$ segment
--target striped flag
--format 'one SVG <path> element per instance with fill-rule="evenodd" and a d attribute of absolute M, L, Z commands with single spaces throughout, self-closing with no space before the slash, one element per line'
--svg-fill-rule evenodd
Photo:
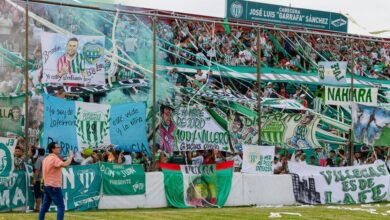
<path fill-rule="evenodd" d="M 85 60 L 83 55 L 77 53 L 70 61 L 68 58 L 65 54 L 58 59 L 57 66 L 57 71 L 60 72 L 64 67 L 67 68 L 67 73 L 70 74 L 78 74 L 85 70 Z"/>

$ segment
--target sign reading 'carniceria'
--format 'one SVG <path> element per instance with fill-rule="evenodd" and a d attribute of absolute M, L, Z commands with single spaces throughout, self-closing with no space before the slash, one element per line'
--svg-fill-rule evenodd
<path fill-rule="evenodd" d="M 251 21 L 269 23 L 293 26 L 298 26 L 308 28 L 319 29 L 342 32 L 347 32 L 348 20 L 346 17 L 341 14 L 337 13 L 289 7 L 277 5 L 246 1 L 236 0 L 227 0 L 227 12 L 226 14 L 228 18 L 239 19 Z"/>
<path fill-rule="evenodd" d="M 378 89 L 376 88 L 354 88 L 352 93 L 351 88 L 347 87 L 334 87 L 326 86 L 325 89 L 325 104 L 330 105 L 341 105 L 350 104 L 352 101 L 352 96 L 353 98 L 353 102 L 372 106 L 376 106 L 377 104 L 377 99 Z"/>

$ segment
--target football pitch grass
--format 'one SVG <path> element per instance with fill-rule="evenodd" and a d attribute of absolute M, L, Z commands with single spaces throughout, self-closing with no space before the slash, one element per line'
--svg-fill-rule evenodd
<path fill-rule="evenodd" d="M 181 220 L 192 219 L 197 220 L 204 219 L 208 220 L 217 219 L 291 219 L 309 220 L 318 219 L 331 219 L 354 220 L 359 219 L 364 220 L 377 219 L 390 219 L 390 203 L 382 203 L 378 204 L 356 205 L 320 206 L 307 206 L 299 205 L 295 206 L 265 207 L 240 207 L 208 208 L 178 209 L 173 208 L 151 209 L 114 210 L 84 211 L 86 212 L 65 212 L 65 220 L 139 220 L 145 220 L 168 219 Z M 33 220 L 38 219 L 38 213 L 25 213 L 15 212 L 13 213 L 0 213 L 0 220 Z M 48 213 L 45 219 L 55 220 L 55 213 Z"/>

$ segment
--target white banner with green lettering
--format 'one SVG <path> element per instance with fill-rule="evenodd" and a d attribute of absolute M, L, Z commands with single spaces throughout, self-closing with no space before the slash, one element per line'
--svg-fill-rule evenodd
<path fill-rule="evenodd" d="M 185 151 L 191 151 L 215 149 L 223 151 L 229 151 L 229 133 L 221 127 L 204 107 L 200 106 L 182 106 L 182 107 L 175 109 L 173 115 L 173 123 L 175 127 L 174 136 L 176 144 L 176 150 Z M 163 126 L 160 130 L 160 139 L 165 140 L 164 134 L 167 132 L 162 132 L 164 128 Z"/>
<path fill-rule="evenodd" d="M 145 179 L 145 174 L 143 166 L 139 164 L 131 165 L 107 163 L 100 163 L 100 169 L 103 181 L 103 195 L 134 195 L 145 194 L 145 186 L 146 188 Z"/>
<path fill-rule="evenodd" d="M 319 62 L 318 65 L 318 73 L 319 83 L 330 84 L 343 84 L 347 83 L 346 78 L 347 62 L 327 62 L 323 61 L 325 62 Z"/>
<path fill-rule="evenodd" d="M 377 104 L 378 88 L 354 88 L 352 93 L 350 87 L 338 87 L 326 86 L 325 89 L 325 104 L 328 105 L 347 105 L 351 103 L 353 97 L 353 102 L 356 103 L 363 104 L 371 106 L 377 106 Z"/>
<path fill-rule="evenodd" d="M 351 204 L 377 202 L 383 201 L 387 199 L 390 180 L 390 176 L 384 162 L 380 161 L 374 164 L 345 167 L 322 167 L 306 165 L 299 163 L 289 162 L 288 166 L 291 174 L 293 175 L 293 190 L 297 202 L 308 204 Z"/>
<path fill-rule="evenodd" d="M 275 146 L 266 146 L 248 145 L 244 145 L 243 150 L 243 163 L 241 172 L 247 173 L 264 174 L 273 174 L 272 164 L 275 151 Z"/>

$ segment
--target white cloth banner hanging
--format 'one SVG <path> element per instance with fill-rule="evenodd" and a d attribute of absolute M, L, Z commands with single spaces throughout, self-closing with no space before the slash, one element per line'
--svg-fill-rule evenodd
<path fill-rule="evenodd" d="M 292 175 L 293 188 L 295 197 L 297 202 L 309 204 L 350 204 L 363 203 L 378 202 L 386 200 L 388 197 L 388 193 L 390 178 L 386 165 L 381 161 L 376 162 L 378 163 L 366 165 L 343 167 L 321 167 L 308 165 L 292 162 L 288 164 L 289 170 Z"/>
<path fill-rule="evenodd" d="M 264 146 L 248 145 L 244 145 L 243 150 L 243 163 L 241 172 L 247 173 L 264 174 L 273 174 L 273 171 L 272 166 L 275 150 L 275 146 Z"/>
<path fill-rule="evenodd" d="M 318 75 L 319 81 L 320 83 L 329 84 L 343 84 L 347 83 L 346 77 L 347 63 L 348 62 L 319 62 L 318 65 Z"/>

